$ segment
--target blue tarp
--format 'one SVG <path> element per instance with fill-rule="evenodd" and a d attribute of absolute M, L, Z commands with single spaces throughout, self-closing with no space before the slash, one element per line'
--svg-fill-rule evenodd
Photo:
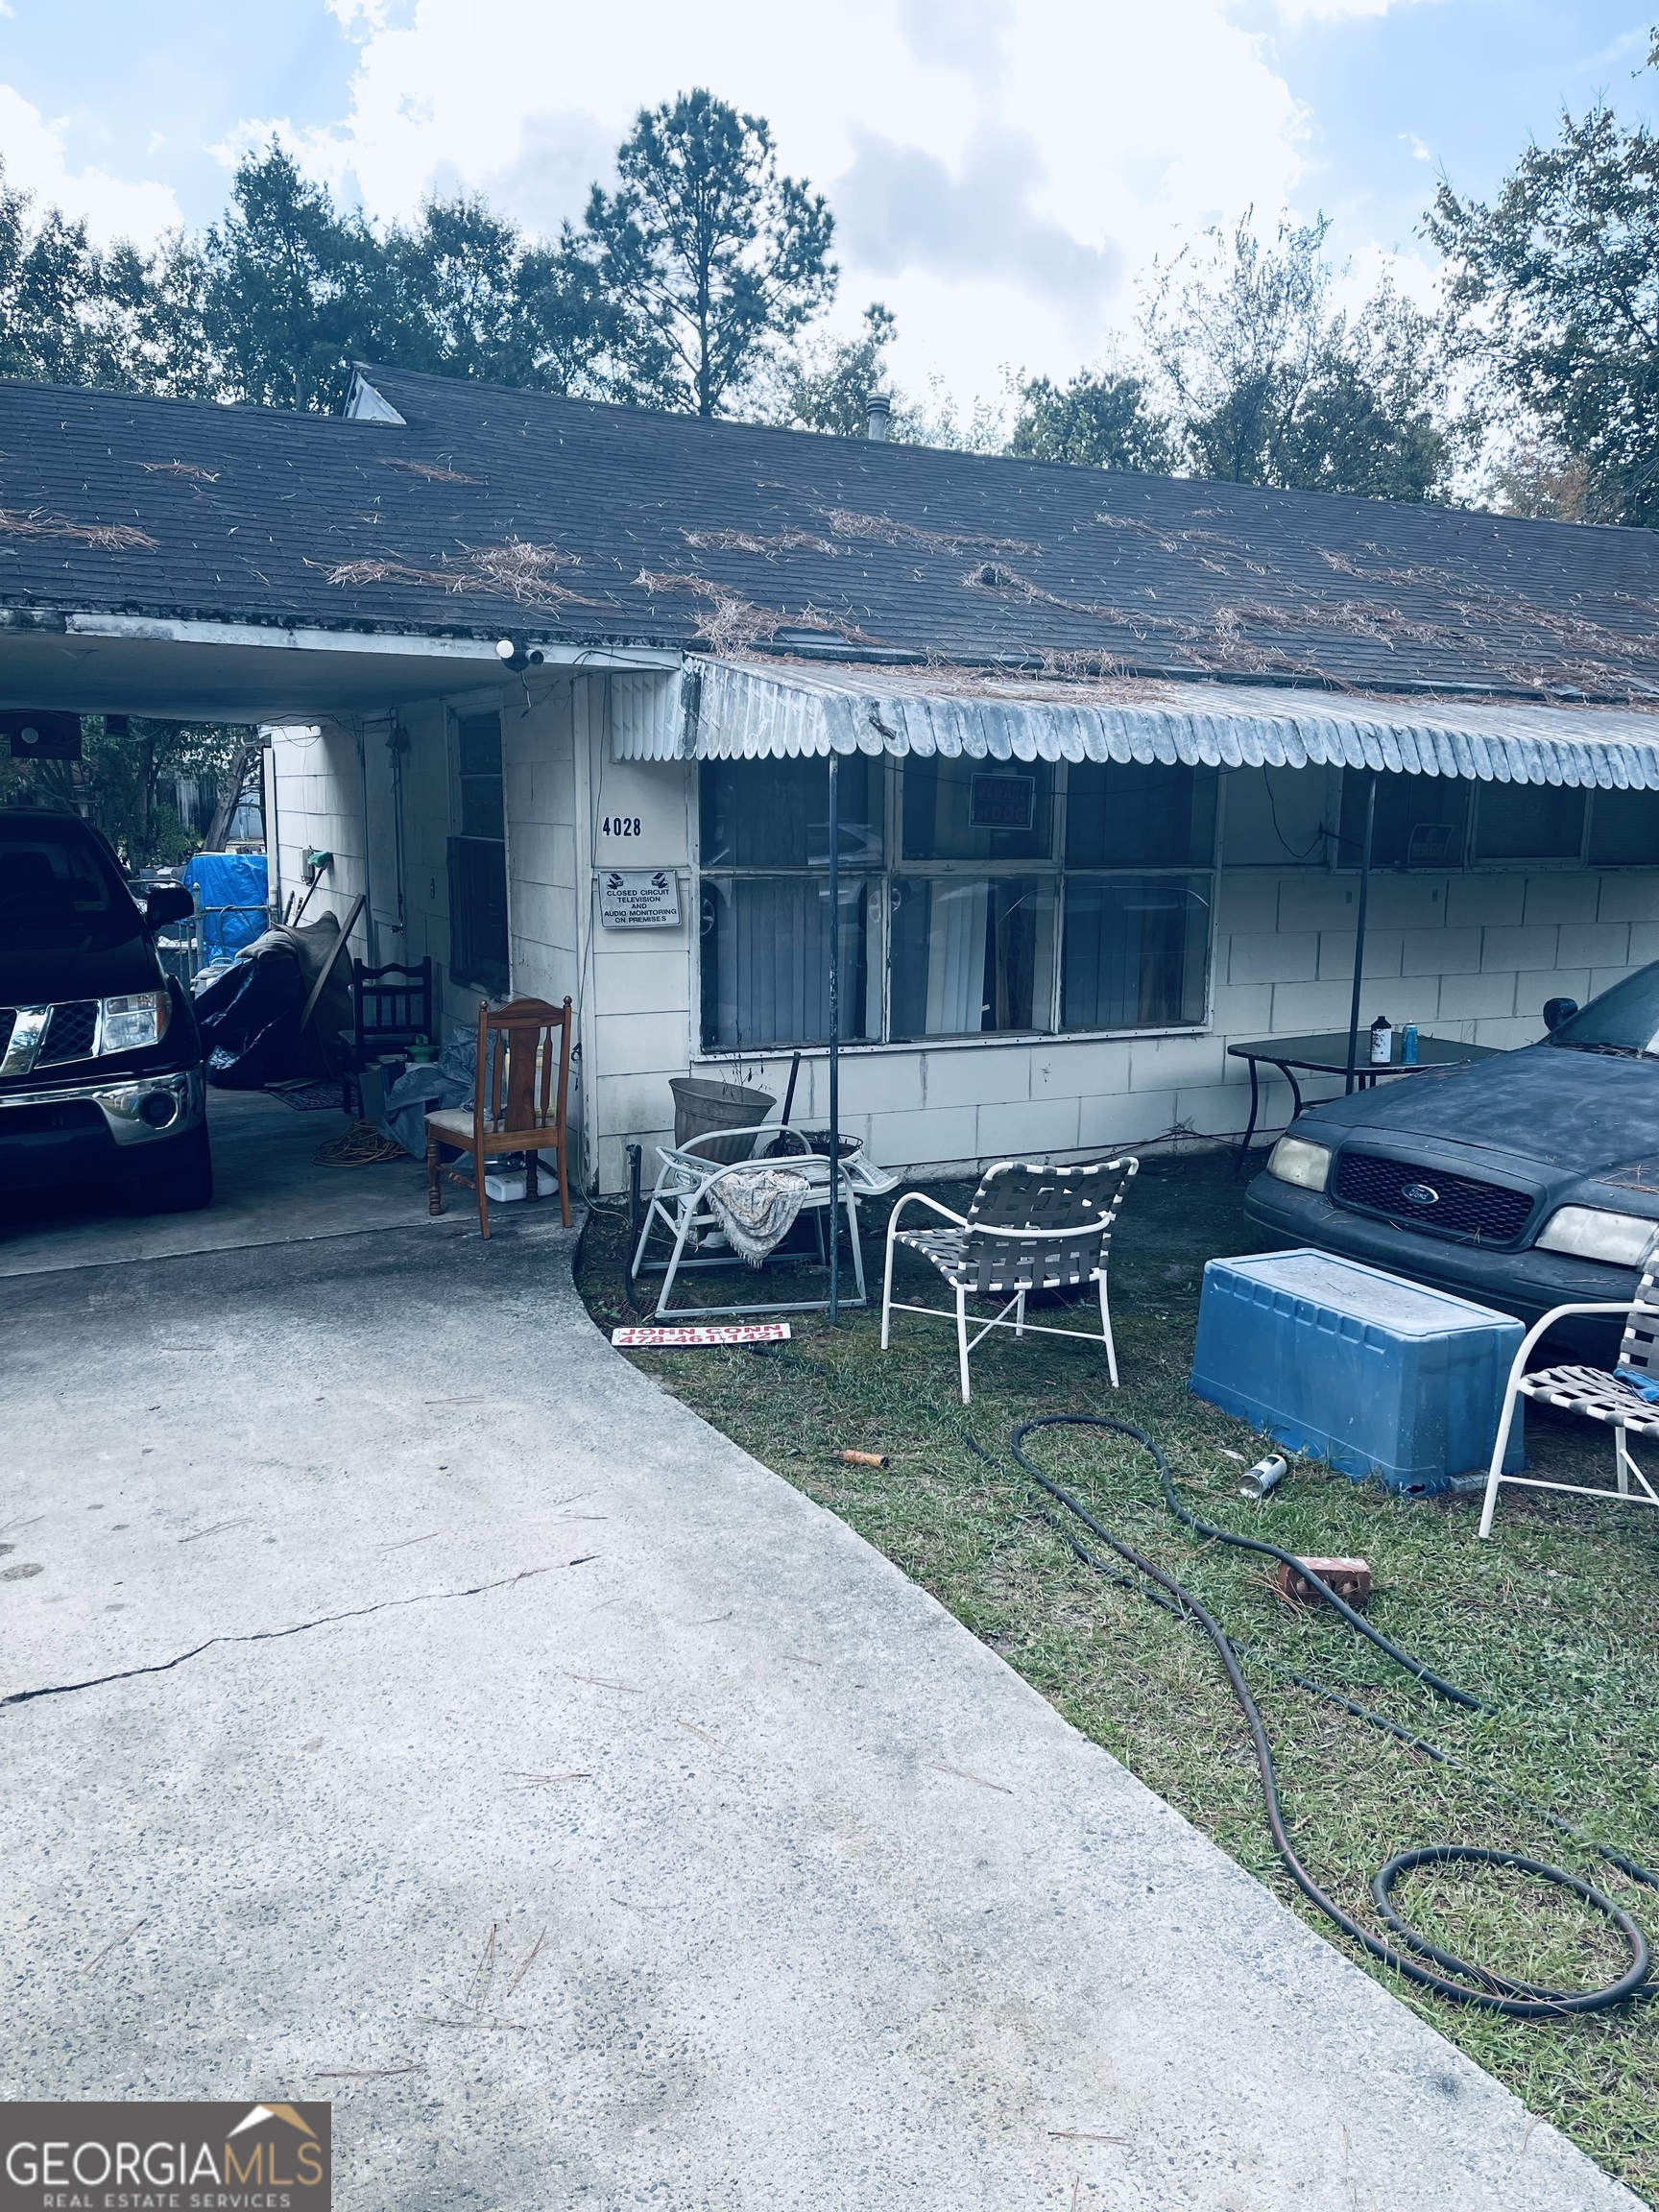
<path fill-rule="evenodd" d="M 267 862 L 265 854 L 200 854 L 189 860 L 182 870 L 182 879 L 195 895 L 202 913 L 202 942 L 204 960 L 211 960 L 252 943 L 266 928 L 268 890 Z"/>

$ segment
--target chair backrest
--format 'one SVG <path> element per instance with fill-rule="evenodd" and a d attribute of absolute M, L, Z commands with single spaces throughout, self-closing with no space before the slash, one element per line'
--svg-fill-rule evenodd
<path fill-rule="evenodd" d="M 433 963 L 428 955 L 416 966 L 390 964 L 373 969 L 354 958 L 352 962 L 352 991 L 355 1041 L 359 1055 L 389 1044 L 404 1044 L 433 1036 Z"/>
<path fill-rule="evenodd" d="M 1628 1311 L 1618 1361 L 1619 1366 L 1659 1382 L 1659 1236 L 1648 1252 L 1633 1302 Z"/>
<path fill-rule="evenodd" d="M 986 1170 L 969 1211 L 964 1255 L 964 1269 L 972 1286 L 984 1293 L 1004 1293 L 1020 1288 L 1056 1288 L 1091 1283 L 1104 1264 L 1113 1224 L 1140 1162 L 1129 1157 L 1070 1166 L 1001 1161 Z M 1031 1232 L 1075 1231 L 1075 1235 L 1021 1235 Z"/>
<path fill-rule="evenodd" d="M 521 998 L 496 1008 L 480 1003 L 474 1101 L 474 1122 L 502 1136 L 502 1150 L 512 1150 L 511 1136 L 553 1128 L 563 1131 L 565 1121 L 572 1024 L 570 998 L 558 1007 L 536 998 Z M 554 1095 L 554 1058 L 557 1062 L 557 1090 Z"/>

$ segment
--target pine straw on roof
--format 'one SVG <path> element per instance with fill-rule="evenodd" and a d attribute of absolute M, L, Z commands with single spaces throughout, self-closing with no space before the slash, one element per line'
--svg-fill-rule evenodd
<path fill-rule="evenodd" d="M 0 508 L 0 534 L 36 540 L 50 539 L 75 541 L 105 550 L 158 549 L 159 541 L 140 529 L 125 524 L 82 523 L 36 511 L 27 515 Z"/>
<path fill-rule="evenodd" d="M 137 466 L 147 473 L 175 476 L 191 480 L 211 483 L 219 481 L 222 471 L 213 470 L 176 459 L 168 462 L 139 462 Z"/>
<path fill-rule="evenodd" d="M 380 466 L 432 482 L 462 485 L 476 485 L 482 480 L 444 465 L 401 457 L 381 456 Z"/>
<path fill-rule="evenodd" d="M 331 565 L 308 561 L 307 565 L 325 566 L 328 582 L 346 588 L 376 584 L 398 584 L 441 589 L 451 594 L 489 593 L 508 597 L 521 605 L 554 612 L 567 604 L 597 608 L 605 602 L 580 594 L 556 581 L 558 569 L 581 565 L 578 555 L 512 539 L 502 545 L 467 549 L 462 566 L 422 567 L 396 559 L 362 559 Z"/>
<path fill-rule="evenodd" d="M 721 584 L 691 573 L 641 571 L 635 581 L 637 587 L 652 594 L 683 593 L 704 600 L 710 611 L 700 618 L 699 638 L 716 655 L 769 641 L 783 628 L 819 631 L 853 643 L 875 645 L 879 643 L 849 621 L 809 606 L 798 611 L 761 608 Z"/>

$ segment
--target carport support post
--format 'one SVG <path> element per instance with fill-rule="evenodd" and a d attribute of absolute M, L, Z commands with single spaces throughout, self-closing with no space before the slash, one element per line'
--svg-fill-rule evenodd
<path fill-rule="evenodd" d="M 839 1041 L 839 846 L 838 756 L 831 750 L 829 760 L 828 810 L 829 814 L 829 885 L 830 929 L 828 988 L 829 1009 L 829 1146 L 830 1168 L 829 1270 L 829 1310 L 830 1326 L 838 1326 L 839 1196 L 840 1192 L 838 1066 Z"/>
<path fill-rule="evenodd" d="M 1358 902 L 1355 945 L 1353 985 L 1346 1070 L 1345 1094 L 1351 1094 L 1356 1088 L 1358 1053 L 1369 883 L 1372 858 L 1377 773 L 1368 771 Z"/>

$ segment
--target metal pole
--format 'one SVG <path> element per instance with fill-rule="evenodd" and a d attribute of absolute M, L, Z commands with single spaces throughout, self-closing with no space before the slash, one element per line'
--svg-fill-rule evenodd
<path fill-rule="evenodd" d="M 1345 1094 L 1351 1094 L 1356 1088 L 1358 1029 L 1359 1025 L 1369 880 L 1372 857 L 1377 774 L 1372 770 L 1368 775 L 1366 805 L 1354 961 L 1354 973 L 1346 1070 Z"/>
<path fill-rule="evenodd" d="M 829 984 L 829 1145 L 830 1165 L 830 1325 L 838 1326 L 839 1301 L 839 1220 L 840 1178 L 838 1077 L 839 1035 L 839 831 L 838 756 L 831 751 L 829 765 L 829 888 L 830 919 Z"/>

